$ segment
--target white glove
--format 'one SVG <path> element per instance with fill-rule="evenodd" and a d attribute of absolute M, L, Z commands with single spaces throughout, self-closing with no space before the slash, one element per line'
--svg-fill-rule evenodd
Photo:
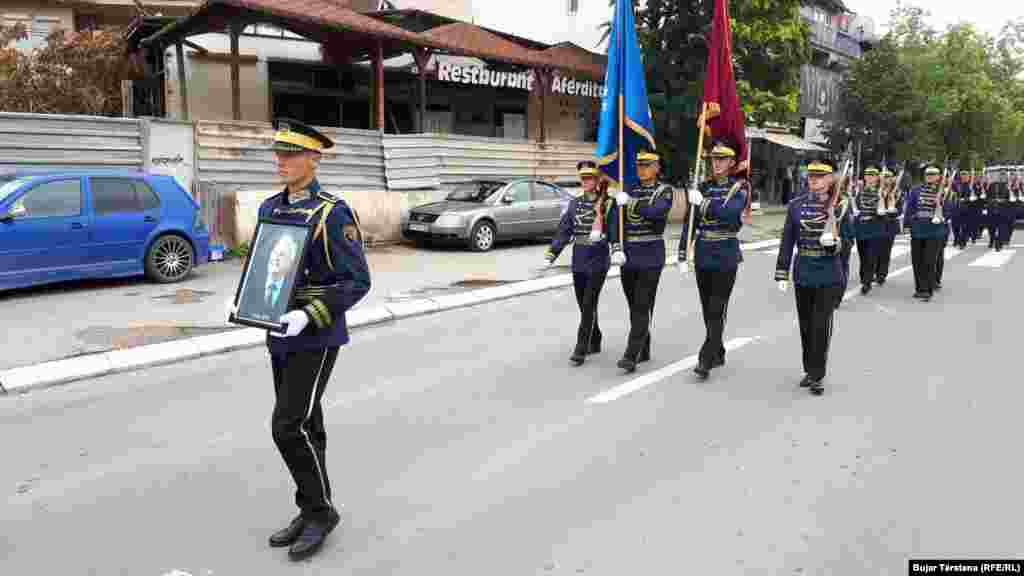
<path fill-rule="evenodd" d="M 785 293 L 787 291 L 788 287 L 788 281 L 784 280 L 781 280 L 777 282 L 778 288 L 781 292 Z"/>
<path fill-rule="evenodd" d="M 287 325 L 284 335 L 273 332 L 271 334 L 278 337 L 293 337 L 299 334 L 305 328 L 309 321 L 308 315 L 303 310 L 293 310 L 280 317 L 279 321 Z"/>
<path fill-rule="evenodd" d="M 589 240 L 594 243 L 600 242 L 603 238 L 603 233 L 599 230 L 592 230 L 589 235 Z"/>
<path fill-rule="evenodd" d="M 621 191 L 615 195 L 616 202 L 620 206 L 626 206 L 631 198 L 628 193 L 624 192 L 625 191 Z"/>
<path fill-rule="evenodd" d="M 620 250 L 612 252 L 610 260 L 612 265 L 617 266 L 623 266 L 626 262 L 626 256 L 624 252 Z"/>
<path fill-rule="evenodd" d="M 819 240 L 822 246 L 829 247 L 835 246 L 836 242 L 835 238 L 831 232 L 827 232 L 822 234 Z"/>
<path fill-rule="evenodd" d="M 988 213 L 988 211 L 986 210 L 982 210 L 982 215 L 987 215 Z"/>
<path fill-rule="evenodd" d="M 696 205 L 700 206 L 703 202 L 704 198 L 700 191 L 695 187 L 694 187 L 689 190 L 688 197 L 690 204 Z"/>

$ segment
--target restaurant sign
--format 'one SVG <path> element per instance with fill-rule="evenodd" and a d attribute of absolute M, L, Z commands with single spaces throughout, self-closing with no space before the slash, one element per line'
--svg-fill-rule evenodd
<path fill-rule="evenodd" d="M 437 79 L 443 82 L 458 83 L 499 88 L 508 88 L 532 91 L 534 86 L 535 78 L 533 71 L 510 72 L 491 70 L 478 66 L 462 66 L 446 62 L 439 62 L 437 68 Z M 561 77 L 556 75 L 552 80 L 551 93 L 587 97 L 598 99 L 604 97 L 604 85 L 590 81 L 578 81 L 574 79 Z"/>

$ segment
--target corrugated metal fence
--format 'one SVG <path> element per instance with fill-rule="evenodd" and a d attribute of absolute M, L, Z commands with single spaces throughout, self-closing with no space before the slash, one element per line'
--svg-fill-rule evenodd
<path fill-rule="evenodd" d="M 0 171 L 15 170 L 29 172 L 72 169 L 143 169 L 145 145 L 141 120 L 83 116 L 42 115 L 0 112 Z"/>
<path fill-rule="evenodd" d="M 384 135 L 383 142 L 387 183 L 390 190 L 409 190 L 439 188 L 444 189 L 459 183 L 482 178 L 532 177 L 553 180 L 574 179 L 576 162 L 593 154 L 593 143 L 571 142 L 551 142 L 543 144 L 533 141 L 436 134 L 417 134 L 413 135 Z"/>

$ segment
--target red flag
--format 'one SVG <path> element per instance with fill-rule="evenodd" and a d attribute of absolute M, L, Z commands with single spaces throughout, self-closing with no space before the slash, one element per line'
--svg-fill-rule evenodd
<path fill-rule="evenodd" d="M 746 140 L 744 115 L 739 103 L 732 63 L 731 30 L 728 0 L 715 0 L 715 4 L 704 87 L 703 101 L 707 110 L 707 118 L 705 124 L 705 136 L 714 139 L 727 138 L 734 143 L 740 164 L 737 171 L 738 175 L 749 170 L 749 160 Z M 751 196 L 748 192 L 747 207 L 744 214 L 747 225 L 750 223 Z"/>

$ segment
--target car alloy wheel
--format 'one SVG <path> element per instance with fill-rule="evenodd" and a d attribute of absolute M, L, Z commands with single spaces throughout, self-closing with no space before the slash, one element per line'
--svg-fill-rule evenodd
<path fill-rule="evenodd" d="M 489 250 L 493 247 L 495 239 L 495 231 L 492 225 L 486 222 L 482 222 L 477 224 L 474 228 L 472 236 L 473 248 L 477 251 L 484 252 Z"/>
<path fill-rule="evenodd" d="M 158 282 L 165 283 L 176 282 L 182 280 L 191 272 L 193 265 L 193 254 L 191 245 L 186 239 L 175 235 L 165 235 L 158 238 L 151 247 L 147 256 L 146 265 L 147 271 L 152 278 Z"/>

